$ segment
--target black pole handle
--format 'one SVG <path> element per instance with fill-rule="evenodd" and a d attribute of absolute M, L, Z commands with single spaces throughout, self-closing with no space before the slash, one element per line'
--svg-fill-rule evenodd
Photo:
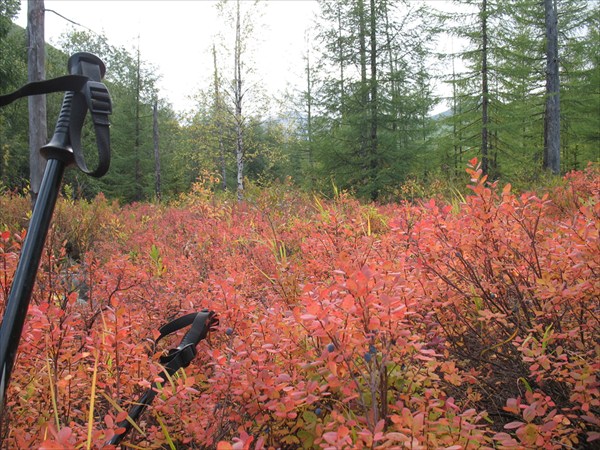
<path fill-rule="evenodd" d="M 90 53 L 80 52 L 70 56 L 68 63 L 69 74 L 86 77 L 87 81 L 80 90 L 67 92 L 64 97 L 63 104 L 54 135 L 50 142 L 41 149 L 42 154 L 48 159 L 58 159 L 64 161 L 66 165 L 76 164 L 84 173 L 96 177 L 101 177 L 108 171 L 110 159 L 109 124 L 108 116 L 112 111 L 110 96 L 106 87 L 101 82 L 106 70 L 103 62 L 96 56 Z M 81 134 L 85 117 L 89 110 L 94 124 L 98 151 L 98 167 L 94 170 L 88 169 L 81 147 Z"/>

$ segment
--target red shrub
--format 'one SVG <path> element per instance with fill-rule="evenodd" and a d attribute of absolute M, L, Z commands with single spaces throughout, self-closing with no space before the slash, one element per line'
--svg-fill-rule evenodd
<path fill-rule="evenodd" d="M 599 435 L 599 390 L 597 378 L 599 354 L 599 174 L 593 169 L 568 175 L 564 183 L 541 198 L 531 193 L 518 196 L 487 183 L 475 166 L 470 168 L 473 192 L 459 208 L 432 201 L 418 205 L 365 206 L 343 195 L 332 201 L 302 198 L 274 189 L 250 204 L 234 205 L 215 199 L 200 186 L 171 205 L 138 204 L 120 208 L 101 199 L 94 204 L 61 204 L 38 279 L 9 392 L 7 446 L 18 448 L 72 448 L 92 444 L 100 449 L 112 435 L 130 404 L 161 371 L 150 345 L 158 327 L 174 316 L 208 307 L 219 314 L 221 327 L 199 346 L 199 357 L 186 369 L 167 382 L 143 418 L 127 440 L 138 447 L 280 448 L 556 448 L 591 445 Z M 0 290 L 4 305 L 22 236 L 12 220 L 0 234 Z"/>

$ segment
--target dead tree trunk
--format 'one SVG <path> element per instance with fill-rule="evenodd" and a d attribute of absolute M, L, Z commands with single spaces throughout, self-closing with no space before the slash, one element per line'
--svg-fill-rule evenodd
<path fill-rule="evenodd" d="M 137 60 L 136 64 L 135 93 L 135 121 L 134 128 L 135 132 L 134 145 L 134 201 L 140 201 L 143 197 L 143 181 L 141 148 L 141 95 L 141 59 L 139 43 L 139 37 L 138 37 Z"/>
<path fill-rule="evenodd" d="M 219 162 L 221 173 L 221 182 L 223 191 L 227 190 L 227 178 L 225 152 L 224 137 L 223 112 L 223 108 L 220 89 L 220 82 L 218 70 L 216 47 L 213 43 L 212 52 L 213 52 L 214 74 L 214 111 L 215 123 L 218 135 L 219 151 Z"/>
<path fill-rule="evenodd" d="M 235 46 L 234 53 L 234 92 L 235 114 L 236 140 L 236 153 L 237 175 L 237 199 L 241 202 L 244 196 L 244 160 L 243 125 L 242 107 L 243 95 L 242 89 L 241 66 L 242 43 L 240 9 L 240 0 L 237 1 Z"/>
<path fill-rule="evenodd" d="M 45 161 L 40 152 L 40 148 L 47 143 L 46 104 L 46 99 L 45 95 L 28 96 L 29 131 L 30 189 L 32 204 L 35 204 L 40 187 L 45 167 Z M 45 79 L 45 71 L 44 4 L 44 0 L 28 0 L 27 42 L 28 54 L 28 82 L 40 81 Z"/>
<path fill-rule="evenodd" d="M 306 59 L 306 88 L 307 124 L 307 128 L 308 164 L 311 182 L 311 187 L 314 183 L 314 167 L 313 144 L 313 128 L 312 124 L 313 92 L 312 85 L 313 87 L 312 70 L 310 56 L 310 44 L 308 39 L 306 39 L 307 48 Z"/>
<path fill-rule="evenodd" d="M 559 92 L 560 88 L 559 73 L 558 46 L 558 25 L 557 12 L 555 0 L 544 0 L 545 12 L 546 40 L 546 55 L 547 59 L 546 70 L 546 102 L 544 126 L 544 150 L 543 165 L 544 169 L 551 170 L 553 174 L 560 174 L 560 101 Z"/>
<path fill-rule="evenodd" d="M 482 163 L 481 167 L 483 174 L 488 174 L 489 170 L 489 93 L 488 70 L 488 31 L 487 27 L 488 21 L 487 0 L 483 0 L 481 8 L 482 51 L 481 77 L 482 83 L 482 90 L 481 94 L 482 100 L 482 118 L 481 141 L 481 151 Z"/>
<path fill-rule="evenodd" d="M 153 138 L 154 148 L 155 170 L 155 194 L 158 201 L 162 200 L 161 199 L 161 168 L 160 164 L 159 143 L 159 133 L 158 114 L 157 103 L 155 100 L 153 107 Z"/>

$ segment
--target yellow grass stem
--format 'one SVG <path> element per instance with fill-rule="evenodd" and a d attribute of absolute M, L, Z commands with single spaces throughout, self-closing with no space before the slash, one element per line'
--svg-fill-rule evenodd
<path fill-rule="evenodd" d="M 125 447 L 130 448 L 137 450 L 147 450 L 147 447 L 143 447 L 135 445 L 136 444 L 126 443 L 120 443 L 121 447 Z"/>
<path fill-rule="evenodd" d="M 102 396 L 119 412 L 123 412 L 124 410 L 115 400 L 109 397 L 106 393 L 102 392 Z M 145 433 L 129 415 L 127 415 L 126 420 L 131 424 L 133 428 L 143 436 L 147 435 Z"/>
<path fill-rule="evenodd" d="M 95 352 L 95 357 L 93 373 L 90 403 L 88 419 L 88 427 L 87 442 L 86 447 L 88 450 L 91 449 L 92 441 L 92 434 L 94 419 L 94 414 L 95 400 L 97 381 L 98 364 L 99 356 L 98 351 Z"/>
<path fill-rule="evenodd" d="M 174 376 L 177 376 L 177 372 L 172 376 L 169 374 L 167 370 L 163 367 L 163 371 L 160 375 L 165 374 L 167 378 L 168 379 L 164 381 L 168 381 L 171 386 L 171 390 L 173 394 L 176 394 L 176 386 L 174 380 Z M 163 390 L 163 384 L 161 383 L 157 383 L 157 388 L 159 391 Z M 167 398 L 163 395 L 163 399 Z M 182 371 L 184 370 L 179 370 Z"/>
<path fill-rule="evenodd" d="M 156 418 L 160 425 L 164 435 L 171 450 L 177 450 L 164 423 L 158 412 L 155 412 L 155 414 Z"/>
<path fill-rule="evenodd" d="M 101 310 L 100 315 L 102 322 L 102 328 L 103 332 L 101 335 L 102 341 L 102 343 L 103 347 L 106 343 L 105 340 L 105 336 L 108 332 L 108 327 L 104 316 L 104 312 L 102 311 Z"/>
<path fill-rule="evenodd" d="M 47 355 L 46 361 L 49 380 L 49 385 L 52 405 L 53 407 L 57 431 L 61 428 L 58 412 L 56 394 L 54 387 L 52 372 L 50 364 L 50 360 Z"/>
<path fill-rule="evenodd" d="M 519 330 L 519 329 L 517 326 L 511 336 L 507 339 L 501 342 L 483 350 L 480 354 L 480 357 L 482 357 L 488 352 L 496 349 L 497 348 L 510 342 L 516 337 Z"/>

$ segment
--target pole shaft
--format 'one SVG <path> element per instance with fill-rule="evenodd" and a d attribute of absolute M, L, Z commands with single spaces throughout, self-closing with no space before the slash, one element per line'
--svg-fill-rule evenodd
<path fill-rule="evenodd" d="M 51 158 L 47 163 L 37 200 L 34 208 L 9 295 L 3 320 L 0 326 L 0 411 L 4 407 L 5 393 L 15 359 L 31 296 L 42 252 L 56 202 L 65 166 L 64 162 Z"/>

